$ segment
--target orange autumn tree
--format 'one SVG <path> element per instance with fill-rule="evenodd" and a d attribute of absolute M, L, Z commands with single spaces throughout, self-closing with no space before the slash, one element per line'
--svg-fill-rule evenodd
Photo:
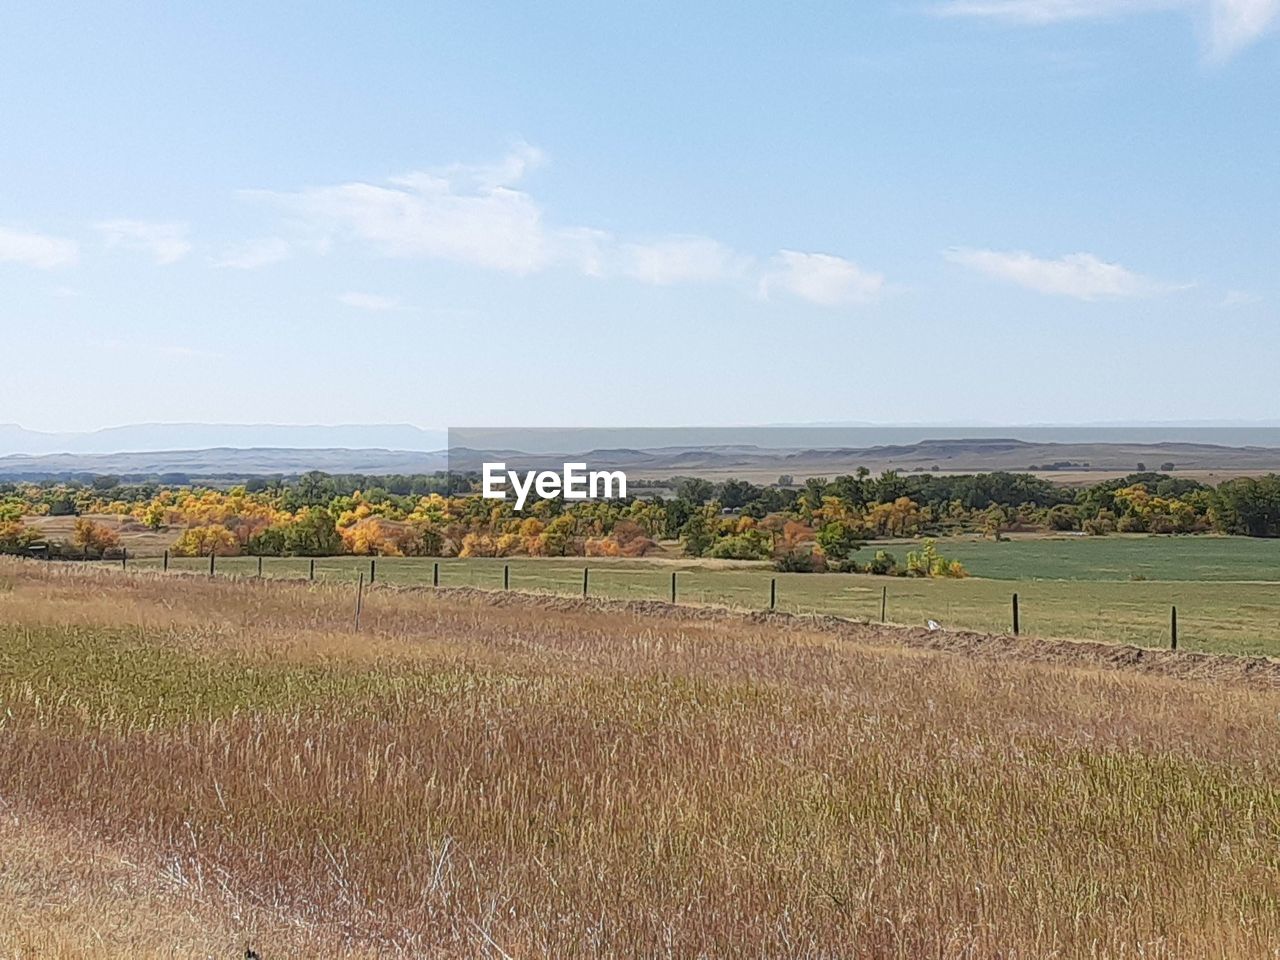
<path fill-rule="evenodd" d="M 85 554 L 96 554 L 100 556 L 121 546 L 118 534 L 110 528 L 85 517 L 80 517 L 75 522 L 72 540 L 73 545 Z"/>
<path fill-rule="evenodd" d="M 354 555 L 367 556 L 404 556 L 415 552 L 414 545 L 417 539 L 413 529 L 408 524 L 376 516 L 365 516 L 340 528 L 339 532 L 346 551 Z"/>

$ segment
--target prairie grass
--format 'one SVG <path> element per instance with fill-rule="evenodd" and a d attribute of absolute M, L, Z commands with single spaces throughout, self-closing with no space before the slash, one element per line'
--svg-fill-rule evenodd
<path fill-rule="evenodd" d="M 352 591 L 344 586 L 160 577 L 12 562 L 0 565 L 0 932 L 0 957 L 234 957 L 251 940 L 265 959 L 298 956 L 1069 958 L 1275 957 L 1280 934 L 1280 692 L 1079 668 L 976 661 L 895 646 L 892 630 L 855 642 L 812 625 L 555 602 L 507 604 L 474 593 L 370 591 L 359 635 L 352 630 Z"/>

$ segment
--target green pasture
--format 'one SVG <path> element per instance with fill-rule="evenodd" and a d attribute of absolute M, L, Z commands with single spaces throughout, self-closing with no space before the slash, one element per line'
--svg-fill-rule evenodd
<path fill-rule="evenodd" d="M 948 557 L 961 561 L 974 577 L 1007 580 L 1052 579 L 1096 581 L 1117 580 L 1202 581 L 1280 581 L 1280 540 L 1206 535 L 1170 536 L 1123 535 L 1102 537 L 1072 536 L 1036 536 L 996 542 L 988 539 L 958 537 L 937 540 L 939 549 Z M 908 551 L 919 547 L 920 541 L 868 542 L 859 555 L 870 558 L 878 548 L 890 551 L 902 564 Z"/>
<path fill-rule="evenodd" d="M 1263 582 L 1260 569 L 1280 577 L 1273 555 L 1280 544 L 1224 538 L 1132 539 L 1111 541 L 1015 541 L 1002 544 L 948 541 L 939 545 L 981 575 L 962 580 L 922 580 L 861 575 L 776 574 L 766 565 L 711 566 L 704 563 L 648 560 L 376 558 L 342 557 L 315 560 L 316 580 L 355 582 L 361 573 L 383 584 L 430 587 L 438 563 L 440 585 L 503 589 L 505 568 L 509 568 L 510 589 L 570 596 L 582 595 L 584 568 L 589 570 L 588 591 L 594 597 L 670 600 L 672 573 L 676 574 L 677 602 L 721 605 L 742 609 L 767 609 L 772 581 L 777 578 L 777 610 L 824 613 L 878 622 L 884 590 L 888 622 L 923 626 L 930 618 L 948 627 L 1001 633 L 1010 630 L 1012 593 L 1018 592 L 1023 635 L 1091 639 L 1159 647 L 1168 646 L 1171 608 L 1178 606 L 1180 649 L 1255 654 L 1280 655 L 1280 582 Z M 311 562 L 302 558 L 262 558 L 264 577 L 307 578 Z M 218 558 L 216 575 L 257 576 L 257 557 Z M 208 559 L 173 559 L 169 571 L 207 575 Z M 1129 579 L 1128 565 L 1141 559 L 1147 579 Z M 130 568 L 158 569 L 159 559 L 130 561 Z M 1091 579 L 1084 558 L 1091 552 L 1099 560 Z M 909 545 L 894 544 L 888 547 L 903 558 Z M 1183 574 L 1158 579 L 1164 569 Z"/>

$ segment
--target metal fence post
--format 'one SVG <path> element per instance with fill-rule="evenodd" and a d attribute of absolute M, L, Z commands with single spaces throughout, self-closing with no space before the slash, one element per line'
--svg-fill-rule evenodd
<path fill-rule="evenodd" d="M 364 581 L 364 575 L 361 571 L 359 578 L 355 609 L 354 624 L 355 631 L 358 632 L 360 628 L 360 623 L 362 608 L 362 601 Z"/>
<path fill-rule="evenodd" d="M 439 575 L 440 569 L 440 565 L 438 561 L 433 563 L 433 587 L 438 587 L 440 579 Z"/>
<path fill-rule="evenodd" d="M 122 547 L 122 555 L 121 559 L 122 565 L 122 569 L 127 569 L 127 563 L 128 557 L 127 552 L 127 548 Z"/>
<path fill-rule="evenodd" d="M 308 577 L 310 581 L 314 581 L 315 577 L 315 558 L 310 558 L 309 562 L 309 566 Z"/>
<path fill-rule="evenodd" d="M 671 590 L 670 594 L 671 598 L 671 603 L 674 604 L 677 602 L 677 573 L 673 570 L 671 577 Z"/>
<path fill-rule="evenodd" d="M 510 578 L 509 575 L 509 564 L 504 564 L 503 573 L 503 589 L 508 591 Z"/>
<path fill-rule="evenodd" d="M 369 580 L 370 585 L 374 583 L 376 576 L 376 559 L 372 558 L 370 559 Z"/>
<path fill-rule="evenodd" d="M 163 554 L 162 569 L 163 572 L 167 572 L 169 568 L 169 550 L 166 549 Z"/>
<path fill-rule="evenodd" d="M 589 568 L 584 567 L 583 573 L 582 594 L 583 598 L 587 598 L 589 587 Z"/>
<path fill-rule="evenodd" d="M 1176 651 L 1178 647 L 1178 627 L 1177 608 L 1176 605 L 1171 608 L 1171 650 Z"/>
<path fill-rule="evenodd" d="M 771 578 L 770 599 L 769 608 L 772 610 L 776 609 L 777 589 L 777 578 Z"/>
<path fill-rule="evenodd" d="M 887 611 L 887 585 L 883 585 L 882 590 L 881 617 L 881 622 L 882 624 L 886 623 Z"/>
<path fill-rule="evenodd" d="M 257 560 L 257 576 L 260 580 L 263 576 L 263 557 L 258 555 Z"/>
<path fill-rule="evenodd" d="M 211 546 L 211 550 L 209 558 L 209 576 L 212 577 L 215 575 L 215 565 L 216 549 Z"/>
<path fill-rule="evenodd" d="M 1019 601 L 1018 594 L 1014 593 L 1012 597 L 1012 621 L 1013 633 L 1016 637 L 1020 632 Z"/>

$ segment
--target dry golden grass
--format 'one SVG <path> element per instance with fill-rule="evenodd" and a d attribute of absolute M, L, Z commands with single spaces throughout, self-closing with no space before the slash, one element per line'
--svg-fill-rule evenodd
<path fill-rule="evenodd" d="M 667 617 L 625 606 L 377 589 L 367 595 L 361 634 L 353 634 L 349 588 L 137 575 L 14 562 L 0 565 L 0 800 L 9 819 L 0 838 L 0 956 L 231 957 L 250 939 L 264 956 L 599 957 L 1274 957 L 1280 936 L 1280 759 L 1275 752 L 1280 694 L 1264 688 L 951 655 L 892 645 L 905 635 L 687 610 Z M 112 933 L 90 944 L 93 922 Z"/>
<path fill-rule="evenodd" d="M 159 556 L 171 546 L 178 535 L 178 531 L 153 531 L 134 518 L 127 516 L 88 514 L 87 518 L 110 529 L 119 536 L 121 545 L 127 549 L 130 556 Z M 38 531 L 41 536 L 53 541 L 72 543 L 77 516 L 29 516 L 23 518 L 25 523 Z"/>

